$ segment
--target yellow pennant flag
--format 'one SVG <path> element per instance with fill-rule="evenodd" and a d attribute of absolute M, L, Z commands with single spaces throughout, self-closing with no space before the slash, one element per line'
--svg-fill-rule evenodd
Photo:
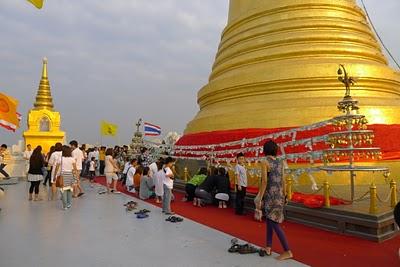
<path fill-rule="evenodd" d="M 18 102 L 17 100 L 5 94 L 0 92 L 0 126 L 1 126 L 9 130 L 15 131 L 19 126 L 19 116 L 17 112 L 17 108 Z"/>
<path fill-rule="evenodd" d="M 118 126 L 114 124 L 104 121 L 102 121 L 100 127 L 100 131 L 101 135 L 105 135 L 104 136 L 108 135 L 112 136 L 116 136 L 118 131 Z"/>
<path fill-rule="evenodd" d="M 33 4 L 36 8 L 40 9 L 44 6 L 43 5 L 44 0 L 26 0 Z"/>

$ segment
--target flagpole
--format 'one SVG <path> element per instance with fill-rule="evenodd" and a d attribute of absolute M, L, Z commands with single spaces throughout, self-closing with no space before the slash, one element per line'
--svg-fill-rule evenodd
<path fill-rule="evenodd" d="M 101 121 L 100 123 L 100 127 L 99 131 L 100 137 L 100 146 L 104 145 L 102 143 L 102 125 L 101 127 L 102 123 Z"/>

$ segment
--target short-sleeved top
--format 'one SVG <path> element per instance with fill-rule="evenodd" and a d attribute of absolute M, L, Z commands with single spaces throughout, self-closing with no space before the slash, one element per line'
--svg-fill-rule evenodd
<path fill-rule="evenodd" d="M 163 169 L 164 173 L 164 177 L 163 181 L 164 185 L 166 185 L 167 188 L 172 189 L 173 189 L 173 185 L 174 181 L 169 177 L 167 175 L 173 174 L 172 170 L 168 167 L 166 167 Z"/>
<path fill-rule="evenodd" d="M 125 174 L 127 174 L 128 169 L 132 166 L 130 162 L 129 161 L 125 163 L 124 168 L 122 173 Z"/>
<path fill-rule="evenodd" d="M 29 160 L 33 152 L 32 150 L 28 151 L 29 150 L 25 150 L 23 154 L 25 159 Z"/>
<path fill-rule="evenodd" d="M 128 169 L 126 175 L 127 173 L 126 185 L 129 186 L 134 186 L 134 176 L 136 171 L 135 167 L 131 166 Z"/>
<path fill-rule="evenodd" d="M 247 173 L 245 167 L 239 164 L 238 163 L 235 167 L 235 174 L 238 179 L 237 184 L 244 187 L 247 187 Z"/>
<path fill-rule="evenodd" d="M 105 158 L 105 173 L 114 173 L 115 171 L 113 164 L 112 165 L 113 157 L 111 155 L 107 155 Z"/>
<path fill-rule="evenodd" d="M 48 165 L 52 167 L 55 167 L 57 163 L 60 159 L 62 155 L 62 152 L 60 151 L 56 151 L 52 153 L 48 162 Z"/>
<path fill-rule="evenodd" d="M 105 159 L 105 151 L 101 150 L 99 152 L 99 159 L 100 161 L 104 161 Z"/>
<path fill-rule="evenodd" d="M 61 168 L 61 172 L 64 173 L 68 173 L 73 171 L 73 164 L 76 163 L 75 159 L 72 157 L 62 157 L 58 160 L 57 164 L 60 164 Z"/>
<path fill-rule="evenodd" d="M 197 186 L 204 182 L 204 180 L 205 180 L 207 176 L 203 174 L 197 174 L 193 176 L 192 179 L 191 179 L 186 183 L 191 184 Z"/>
<path fill-rule="evenodd" d="M 150 171 L 151 171 L 150 176 L 154 178 L 156 173 L 158 172 L 158 169 L 157 164 L 158 163 L 154 162 L 149 165 Z"/>
<path fill-rule="evenodd" d="M 82 164 L 84 157 L 83 153 L 79 148 L 75 148 L 72 152 L 72 157 L 74 158 L 76 162 L 76 166 L 77 170 L 82 170 Z"/>
<path fill-rule="evenodd" d="M 90 161 L 90 164 L 89 171 L 95 171 L 95 163 L 96 165 L 95 161 Z"/>

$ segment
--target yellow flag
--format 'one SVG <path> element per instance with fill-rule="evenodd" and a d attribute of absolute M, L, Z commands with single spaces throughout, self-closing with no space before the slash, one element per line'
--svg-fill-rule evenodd
<path fill-rule="evenodd" d="M 33 4 L 36 8 L 40 9 L 44 6 L 43 5 L 44 0 L 26 0 Z"/>
<path fill-rule="evenodd" d="M 15 99 L 5 94 L 0 92 L 0 126 L 1 126 L 7 129 L 14 131 L 19 127 L 19 122 L 17 110 L 18 101 Z"/>
<path fill-rule="evenodd" d="M 103 121 L 101 122 L 100 131 L 101 135 L 107 135 L 116 136 L 118 131 L 118 126 L 105 121 Z"/>

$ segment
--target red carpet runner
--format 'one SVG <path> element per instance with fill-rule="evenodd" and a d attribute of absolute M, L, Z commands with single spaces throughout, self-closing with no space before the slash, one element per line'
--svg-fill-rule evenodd
<path fill-rule="evenodd" d="M 294 223 L 284 222 L 283 227 L 296 260 L 312 266 L 330 267 L 361 266 L 365 267 L 369 266 L 373 267 L 378 266 L 387 267 L 396 266 L 400 266 L 400 261 L 397 255 L 398 248 L 400 247 L 400 236 L 382 243 L 377 243 L 313 228 Z M 236 216 L 232 209 L 219 209 L 213 206 L 208 206 L 203 208 L 193 207 L 191 203 L 181 202 L 182 194 L 174 193 L 177 200 L 172 203 L 172 208 L 176 213 L 189 219 L 260 246 L 264 246 L 265 242 L 266 228 L 264 223 L 257 222 L 253 220 L 251 215 L 245 216 Z M 278 240 L 274 235 L 273 250 L 278 253 L 282 251 Z M 117 189 L 128 195 L 136 197 L 136 194 L 129 193 L 120 186 Z M 96 182 L 105 185 L 105 178 L 96 178 Z M 152 199 L 148 203 L 158 206 Z M 230 246 L 229 240 L 227 240 L 226 249 Z"/>

